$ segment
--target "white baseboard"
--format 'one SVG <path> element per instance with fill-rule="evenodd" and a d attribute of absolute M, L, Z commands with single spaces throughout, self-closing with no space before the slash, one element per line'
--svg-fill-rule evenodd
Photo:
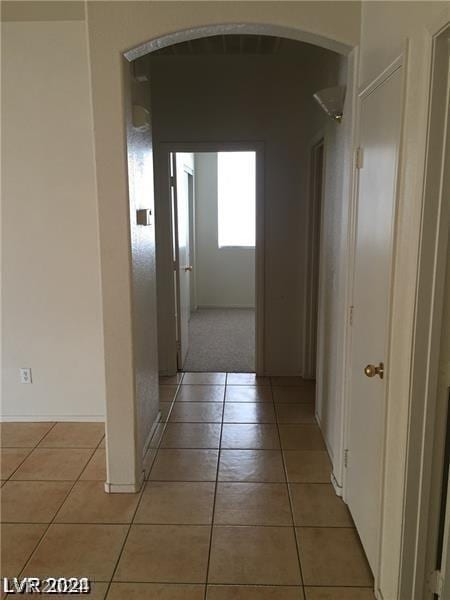
<path fill-rule="evenodd" d="M 197 306 L 197 310 L 202 309 L 251 309 L 255 310 L 255 305 L 243 305 L 235 304 L 237 305 L 232 304 L 234 305 L 199 305 Z"/>
<path fill-rule="evenodd" d="M 9 416 L 2 415 L 0 418 L 0 422 L 105 422 L 106 420 L 105 415 L 7 415 Z"/>
<path fill-rule="evenodd" d="M 148 450 L 153 436 L 157 427 L 160 423 L 161 413 L 161 411 L 158 411 L 155 421 L 154 421 L 146 440 L 144 445 L 143 452 L 143 458 L 144 458 Z"/>
<path fill-rule="evenodd" d="M 333 464 L 334 456 L 333 450 L 329 445 L 328 441 L 323 433 L 323 428 L 321 420 L 319 415 L 317 411 L 315 413 L 315 417 L 318 425 L 322 433 L 328 454 L 332 464 Z"/>
<path fill-rule="evenodd" d="M 331 476 L 331 482 L 337 496 L 342 497 L 343 495 L 343 488 L 337 481 L 334 475 L 334 473 L 332 473 Z"/>
<path fill-rule="evenodd" d="M 327 440 L 323 434 L 323 429 L 321 421 L 319 414 L 315 411 L 315 417 L 319 427 L 322 433 L 323 438 L 325 442 L 326 448 L 332 464 L 333 466 L 333 453 L 330 448 Z M 341 484 L 337 480 L 333 471 L 331 474 L 331 482 L 336 493 L 339 497 L 343 497 L 343 488 Z"/>
<path fill-rule="evenodd" d="M 374 595 L 375 593 L 376 600 L 384 600 L 384 597 L 380 589 L 378 588 L 377 587 L 374 591 Z"/>
<path fill-rule="evenodd" d="M 113 484 L 105 481 L 104 487 L 106 493 L 137 493 L 140 491 L 145 480 L 144 476 L 144 472 L 142 472 L 140 479 L 137 483 L 121 484 Z"/>
<path fill-rule="evenodd" d="M 105 483 L 105 493 L 136 493 L 140 491 L 145 480 L 145 471 L 143 470 L 140 477 L 139 481 L 134 484 L 133 483 L 127 484 L 116 484 L 108 482 Z M 152 438 L 157 426 L 160 422 L 161 413 L 162 412 L 158 411 L 156 418 L 150 430 L 144 445 L 143 452 L 143 457 L 144 459 L 149 448 Z"/>

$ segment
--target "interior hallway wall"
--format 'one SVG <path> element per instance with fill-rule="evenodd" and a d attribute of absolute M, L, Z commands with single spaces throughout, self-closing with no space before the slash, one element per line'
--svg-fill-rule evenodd
<path fill-rule="evenodd" d="M 196 232 L 196 289 L 197 306 L 202 307 L 230 307 L 251 308 L 255 306 L 255 248 L 218 248 L 218 158 L 217 153 L 195 153 L 195 192 L 196 208 L 195 212 Z"/>
<path fill-rule="evenodd" d="M 82 4 L 55 2 L 51 8 L 48 3 L 26 3 L 31 14 L 21 12 L 20 2 L 2 8 L 2 369 L 2 418 L 13 420 L 103 420 L 105 415 L 105 383 L 97 209 L 94 166 L 93 131 L 84 10 Z M 32 367 L 32 385 L 19 384 L 19 367 Z"/>
<path fill-rule="evenodd" d="M 337 75 L 338 55 L 310 45 L 304 45 L 299 53 L 267 56 L 224 55 L 208 56 L 149 56 L 155 148 L 158 153 L 158 144 L 169 140 L 179 142 L 211 142 L 264 141 L 265 265 L 265 352 L 264 361 L 266 373 L 284 375 L 303 373 L 303 318 L 306 300 L 305 279 L 306 275 L 307 195 L 309 159 L 309 142 L 324 122 L 325 116 L 312 97 L 314 91 L 335 83 Z M 183 90 L 183 103 L 179 101 L 179 89 Z M 158 195 L 158 169 L 155 184 Z"/>
<path fill-rule="evenodd" d="M 348 268 L 347 251 L 348 221 L 350 192 L 346 185 L 346 174 L 351 170 L 351 156 L 347 145 L 352 131 L 353 100 L 352 95 L 353 75 L 347 59 L 339 57 L 338 84 L 346 87 L 343 121 L 338 124 L 327 118 L 324 130 L 325 154 L 320 249 L 319 305 L 318 326 L 317 391 L 316 413 L 333 463 L 333 474 L 338 485 L 342 486 L 343 480 L 341 459 L 342 443 L 342 423 L 343 385 L 345 357 L 345 343 L 344 336 L 347 311 L 346 302 L 346 280 Z"/>
<path fill-rule="evenodd" d="M 128 103 L 126 112 L 130 195 L 129 210 L 132 286 L 131 292 L 132 336 L 135 375 L 134 382 L 136 396 L 145 399 L 137 408 L 136 421 L 129 424 L 137 429 L 139 447 L 146 449 L 152 429 L 158 416 L 159 407 L 158 354 L 154 349 L 157 344 L 157 318 L 155 264 L 155 245 L 152 138 L 151 128 L 140 130 L 133 126 L 133 107 L 136 106 L 150 110 L 150 91 L 148 82 L 136 82 L 127 69 L 126 74 L 127 79 Z M 120 457 L 128 453 L 132 460 L 133 450 L 122 435 L 124 421 L 116 431 L 112 431 L 108 422 L 107 435 L 113 434 L 124 445 L 118 452 L 116 464 L 120 461 Z M 152 215 L 151 226 L 137 225 L 136 211 L 140 209 L 150 210 Z M 136 463 L 137 475 L 140 476 L 140 465 Z"/>

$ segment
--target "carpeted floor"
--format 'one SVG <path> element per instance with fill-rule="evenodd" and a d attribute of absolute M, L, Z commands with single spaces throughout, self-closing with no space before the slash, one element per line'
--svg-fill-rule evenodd
<path fill-rule="evenodd" d="M 192 314 L 189 329 L 189 348 L 183 370 L 188 371 L 211 372 L 254 372 L 255 364 L 255 309 L 200 309 Z"/>

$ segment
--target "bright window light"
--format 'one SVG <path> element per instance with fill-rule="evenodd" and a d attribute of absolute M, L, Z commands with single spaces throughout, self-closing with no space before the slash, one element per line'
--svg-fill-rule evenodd
<path fill-rule="evenodd" d="M 218 248 L 229 247 L 255 247 L 255 218 L 256 214 L 255 203 L 256 179 L 256 152 L 218 152 Z"/>

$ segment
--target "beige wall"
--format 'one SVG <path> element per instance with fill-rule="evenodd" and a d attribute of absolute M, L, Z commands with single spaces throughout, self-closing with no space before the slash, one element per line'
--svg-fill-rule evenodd
<path fill-rule="evenodd" d="M 2 313 L 3 376 L 1 418 L 16 419 L 82 420 L 105 419 L 104 353 L 103 349 L 99 251 L 93 144 L 93 132 L 85 23 L 79 20 L 55 21 L 32 21 L 49 17 L 48 13 L 30 14 L 28 22 L 8 21 L 2 23 Z M 19 367 L 32 367 L 33 385 L 20 385 Z M 61 17 L 78 19 L 83 16 L 73 8 Z M 7 13 L 6 18 L 17 17 Z"/>
<path fill-rule="evenodd" d="M 156 56 L 150 59 L 150 78 L 152 89 L 155 153 L 160 142 L 263 142 L 264 149 L 264 373 L 271 375 L 303 375 L 304 313 L 308 297 L 306 279 L 306 243 L 309 227 L 307 219 L 307 197 L 309 154 L 309 143 L 319 128 L 323 127 L 326 116 L 311 96 L 314 92 L 336 82 L 338 54 L 309 45 L 293 43 L 290 52 L 276 56 Z M 334 201 L 341 196 L 331 183 L 330 192 Z M 267 87 L 267 81 L 271 81 L 270 93 Z M 157 170 L 157 190 L 160 177 Z M 168 304 L 162 299 L 162 307 Z M 180 89 L 183 99 L 180 103 Z"/>
<path fill-rule="evenodd" d="M 234 247 L 228 248 L 218 248 L 218 164 L 217 153 L 195 153 L 195 219 L 196 273 L 195 277 L 196 289 L 196 299 L 198 307 L 255 307 L 255 249 Z"/>
<path fill-rule="evenodd" d="M 343 486 L 343 412 L 344 396 L 345 334 L 348 311 L 347 304 L 346 287 L 348 271 L 348 234 L 351 194 L 350 190 L 351 166 L 352 160 L 350 146 L 352 134 L 354 113 L 353 89 L 354 83 L 354 65 L 352 56 L 347 59 L 340 56 L 337 74 L 337 83 L 346 87 L 343 122 L 337 124 L 328 119 L 324 130 L 325 150 L 323 198 L 321 216 L 320 262 L 319 275 L 319 303 L 317 353 L 317 392 L 316 413 L 333 465 L 333 475 L 339 487 Z"/>
<path fill-rule="evenodd" d="M 148 83 L 137 82 L 129 78 L 126 111 L 128 147 L 128 175 L 130 186 L 130 208 L 129 219 L 130 225 L 132 282 L 131 295 L 133 322 L 132 337 L 135 377 L 135 395 L 142 400 L 136 413 L 136 441 L 138 448 L 145 450 L 159 411 L 156 296 L 155 235 L 155 211 L 153 193 L 153 161 L 152 130 L 140 130 L 132 125 L 132 105 L 150 109 L 150 87 Z M 137 209 L 151 209 L 152 217 L 150 226 L 137 225 L 136 213 Z M 112 435 L 107 425 L 107 435 Z M 133 449 L 129 447 L 125 450 L 129 452 Z M 136 467 L 138 473 L 140 468 L 138 463 Z"/>

